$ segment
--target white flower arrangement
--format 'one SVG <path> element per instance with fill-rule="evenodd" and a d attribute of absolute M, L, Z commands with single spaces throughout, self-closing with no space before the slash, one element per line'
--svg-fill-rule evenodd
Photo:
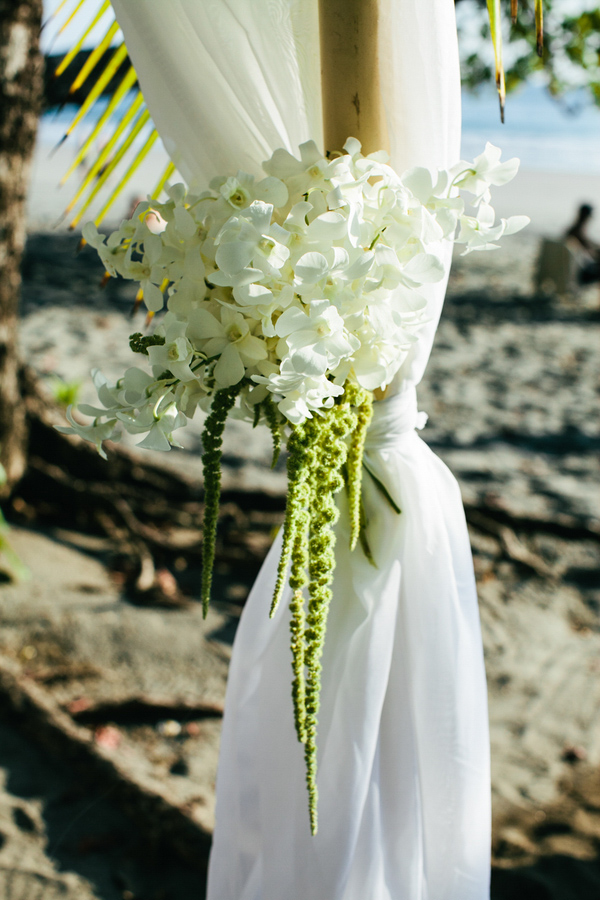
<path fill-rule="evenodd" d="M 93 375 L 101 407 L 81 405 L 78 410 L 95 418 L 91 424 L 81 425 L 68 409 L 70 427 L 62 429 L 94 442 L 101 453 L 104 440 L 117 438 L 120 429 L 144 436 L 139 446 L 163 451 L 178 443 L 172 434 L 192 418 L 198 406 L 209 411 L 202 438 L 205 491 L 202 600 L 206 611 L 210 595 L 219 500 L 222 433 L 229 413 L 257 423 L 263 418 L 273 433 L 275 459 L 284 433 L 288 442 L 288 492 L 280 563 L 271 612 L 275 612 L 287 580 L 291 586 L 292 686 L 297 736 L 305 746 L 311 829 L 317 831 L 316 740 L 322 654 L 334 566 L 335 492 L 347 486 L 352 550 L 359 539 L 364 553 L 373 562 L 362 523 L 361 488 L 363 446 L 372 411 L 373 391 L 390 385 L 428 316 L 422 287 L 445 278 L 444 254 L 449 241 L 465 245 L 465 252 L 494 248 L 500 236 L 517 232 L 529 222 L 525 216 L 496 222 L 490 202 L 490 186 L 504 184 L 516 175 L 518 160 L 500 163 L 500 151 L 490 144 L 473 163 L 461 162 L 449 170 L 412 169 L 400 177 L 387 164 L 387 155 L 381 152 L 362 157 L 359 141 L 350 138 L 336 158 L 326 159 L 311 140 L 300 147 L 300 160 L 280 148 L 264 166 L 267 177 L 259 181 L 244 173 L 213 180 L 207 192 L 192 196 L 180 183 L 169 189 L 166 203 L 148 199 L 107 239 L 88 223 L 83 236 L 96 249 L 109 273 L 140 282 L 145 304 L 153 317 L 168 307 L 152 333 L 131 335 L 131 349 L 148 357 L 148 368 L 132 367 L 113 385 L 97 369 Z M 147 221 L 157 215 L 167 224 L 161 234 L 153 233 Z M 472 193 L 473 214 L 467 214 L 460 190 Z"/>
<path fill-rule="evenodd" d="M 349 378 L 367 390 L 384 389 L 397 373 L 425 319 L 425 301 L 418 289 L 445 276 L 440 254 L 444 240 L 465 244 L 465 253 L 492 248 L 502 235 L 514 233 L 528 223 L 526 217 L 513 217 L 496 224 L 488 187 L 508 182 L 517 172 L 518 160 L 500 163 L 500 151 L 491 145 L 472 163 L 460 162 L 447 172 L 416 168 L 399 177 L 387 164 L 384 152 L 362 157 L 358 140 L 348 139 L 344 154 L 328 161 L 311 141 L 300 147 L 301 160 L 280 149 L 263 165 L 268 177 L 258 182 L 245 173 L 213 180 L 210 192 L 191 196 L 180 183 L 169 189 L 169 201 L 146 200 L 107 240 L 88 222 L 83 237 L 98 251 L 108 273 L 140 282 L 147 309 L 155 314 L 168 306 L 146 349 L 152 371 L 131 367 L 114 386 L 96 372 L 94 378 L 102 408 L 80 406 L 80 411 L 94 417 L 94 425 L 81 425 L 69 414 L 72 430 L 99 445 L 110 436 L 114 441 L 120 428 L 145 435 L 140 446 L 162 451 L 178 445 L 172 433 L 192 417 L 198 405 L 207 408 L 214 392 L 242 382 L 237 413 L 254 421 L 256 406 L 270 394 L 285 420 L 296 425 L 333 404 Z M 162 234 L 152 233 L 145 219 L 154 211 L 167 223 Z M 475 215 L 467 215 L 459 189 L 474 193 Z"/>

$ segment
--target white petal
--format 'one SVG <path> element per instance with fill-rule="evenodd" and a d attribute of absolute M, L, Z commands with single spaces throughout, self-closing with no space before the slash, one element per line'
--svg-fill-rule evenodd
<path fill-rule="evenodd" d="M 403 274 L 418 284 L 435 283 L 441 280 L 444 276 L 445 271 L 442 263 L 435 255 L 422 253 L 410 260 L 403 269 Z"/>
<path fill-rule="evenodd" d="M 252 283 L 251 284 L 239 286 L 234 289 L 233 294 L 236 301 L 243 306 L 251 306 L 270 303 L 273 299 L 272 291 L 263 285 Z"/>
<path fill-rule="evenodd" d="M 506 222 L 504 234 L 507 235 L 513 234 L 525 228 L 531 221 L 528 216 L 511 216 Z"/>
<path fill-rule="evenodd" d="M 252 267 L 247 267 L 234 274 L 227 274 L 217 271 L 211 273 L 207 276 L 209 283 L 219 286 L 224 286 L 237 287 L 249 284 L 258 281 L 264 277 L 263 271 Z"/>
<path fill-rule="evenodd" d="M 343 239 L 346 235 L 348 227 L 348 222 L 345 216 L 340 213 L 334 211 L 330 211 L 312 220 L 308 230 L 308 235 L 311 240 L 324 241 L 331 242 Z"/>
<path fill-rule="evenodd" d="M 174 211 L 174 219 L 177 230 L 182 237 L 190 239 L 196 232 L 197 226 L 192 216 L 184 207 L 176 207 Z"/>
<path fill-rule="evenodd" d="M 189 323 L 186 331 L 187 337 L 191 340 L 202 340 L 210 338 L 221 337 L 224 335 L 224 326 L 206 309 L 200 308 L 191 311 L 189 315 Z"/>
<path fill-rule="evenodd" d="M 159 235 L 149 234 L 144 237 L 144 254 L 145 260 L 148 264 L 153 265 L 157 262 L 162 252 L 163 246 L 162 241 Z"/>
<path fill-rule="evenodd" d="M 345 143 L 343 147 L 347 154 L 353 157 L 361 151 L 361 143 L 355 138 L 349 137 Z"/>
<path fill-rule="evenodd" d="M 144 283 L 143 290 L 143 299 L 146 306 L 151 312 L 159 312 L 163 307 L 164 301 L 163 294 L 157 286 L 148 281 Z"/>
<path fill-rule="evenodd" d="M 309 324 L 309 320 L 305 313 L 297 307 L 290 307 L 284 311 L 277 321 L 276 328 L 277 336 L 284 337 L 300 329 L 306 328 Z"/>
<path fill-rule="evenodd" d="M 244 218 L 249 220 L 259 234 L 265 233 L 269 228 L 273 211 L 273 205 L 269 203 L 265 203 L 259 200 L 255 200 L 248 208 L 244 210 L 242 214 Z"/>
<path fill-rule="evenodd" d="M 423 167 L 414 167 L 402 176 L 402 183 L 409 189 L 413 195 L 423 202 L 425 202 L 430 198 L 433 188 L 432 172 L 428 169 Z"/>
<path fill-rule="evenodd" d="M 310 284 L 314 284 L 330 270 L 327 261 L 324 255 L 318 252 L 310 252 L 303 255 L 296 264 L 295 269 L 295 274 L 304 282 Z"/>
<path fill-rule="evenodd" d="M 147 449 L 158 451 L 170 451 L 171 446 L 166 436 L 160 427 L 159 423 L 155 423 L 150 430 L 145 438 L 136 445 L 138 446 Z"/>
<path fill-rule="evenodd" d="M 245 374 L 245 369 L 237 349 L 234 345 L 230 343 L 224 349 L 215 367 L 214 373 L 217 384 L 221 387 L 228 387 L 237 384 Z"/>
<path fill-rule="evenodd" d="M 253 243 L 244 241 L 230 241 L 225 243 L 221 243 L 218 248 L 216 254 L 216 263 L 221 270 L 228 275 L 235 274 L 245 268 L 251 261 L 255 251 L 255 246 Z"/>
<path fill-rule="evenodd" d="M 255 193 L 257 199 L 273 205 L 276 208 L 284 207 L 288 201 L 288 190 L 286 186 L 280 179 L 273 177 L 269 177 L 256 184 Z"/>
<path fill-rule="evenodd" d="M 279 178 L 286 178 L 292 175 L 302 174 L 304 171 L 304 167 L 301 162 L 284 149 L 276 149 L 269 161 L 263 163 L 263 169 L 270 175 Z"/>

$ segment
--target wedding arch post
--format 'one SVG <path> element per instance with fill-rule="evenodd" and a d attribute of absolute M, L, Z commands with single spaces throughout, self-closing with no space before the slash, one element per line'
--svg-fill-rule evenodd
<path fill-rule="evenodd" d="M 379 26 L 382 0 L 319 0 L 319 13 L 324 141 L 326 151 L 340 151 L 349 135 L 361 141 L 363 154 L 389 148 L 385 112 L 383 105 L 380 81 Z"/>
<path fill-rule="evenodd" d="M 352 136 L 360 141 L 364 155 L 379 150 L 389 150 L 389 139 L 381 88 L 379 30 L 382 0 L 319 0 L 319 22 L 324 146 L 327 152 L 340 151 L 348 137 Z M 388 391 L 377 389 L 374 394 L 376 400 L 384 399 Z"/>

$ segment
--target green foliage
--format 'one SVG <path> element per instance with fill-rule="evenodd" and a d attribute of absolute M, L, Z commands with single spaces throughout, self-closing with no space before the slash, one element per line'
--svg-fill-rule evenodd
<path fill-rule="evenodd" d="M 583 87 L 590 101 L 600 104 L 600 7 L 573 14 L 571 5 L 565 4 L 563 0 L 544 0 L 544 21 L 543 50 L 539 45 L 539 30 L 536 26 L 536 11 L 539 20 L 541 9 L 539 0 L 520 0 L 518 19 L 509 26 L 510 14 L 510 0 L 502 0 L 504 19 L 504 33 L 511 38 L 505 53 L 505 69 L 506 89 L 508 94 L 533 76 L 543 79 L 550 93 L 558 97 Z M 468 87 L 474 89 L 494 79 L 494 60 L 489 50 L 490 26 L 485 10 L 486 0 L 463 0 L 458 4 L 459 48 L 465 45 L 466 31 L 473 32 L 473 19 L 478 21 L 480 41 L 462 57 L 462 81 Z"/>
<path fill-rule="evenodd" d="M 344 485 L 342 470 L 347 458 L 347 439 L 357 427 L 357 417 L 347 403 L 332 406 L 326 417 L 326 428 L 322 423 L 317 423 L 316 448 L 316 465 L 311 472 L 311 495 L 309 509 L 310 516 L 308 542 L 309 571 L 308 602 L 305 636 L 305 662 L 306 670 L 304 743 L 305 747 L 306 777 L 309 795 L 309 811 L 312 834 L 317 834 L 317 730 L 321 685 L 321 661 L 324 645 L 327 621 L 332 594 L 331 587 L 335 565 L 335 535 L 333 529 L 339 515 L 334 496 Z"/>
<path fill-rule="evenodd" d="M 270 614 L 271 618 L 277 609 L 285 587 L 287 572 L 296 538 L 296 533 L 302 511 L 305 506 L 307 498 L 305 488 L 310 469 L 314 464 L 314 450 L 310 438 L 311 433 L 307 423 L 293 427 L 288 441 L 286 513 L 283 528 L 283 540 Z"/>
<path fill-rule="evenodd" d="M 65 408 L 74 405 L 78 402 L 81 388 L 81 382 L 76 380 L 70 381 L 66 381 L 57 377 L 50 380 L 49 385 L 54 400 L 61 406 Z"/>

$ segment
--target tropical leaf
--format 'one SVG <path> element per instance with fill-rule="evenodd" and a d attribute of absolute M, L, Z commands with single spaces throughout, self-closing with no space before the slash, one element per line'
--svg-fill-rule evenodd
<path fill-rule="evenodd" d="M 539 57 L 543 57 L 543 0 L 535 0 L 535 11 L 536 33 L 536 48 Z"/>
<path fill-rule="evenodd" d="M 157 140 L 158 134 L 151 120 L 132 65 L 127 65 L 128 54 L 109 0 L 77 0 L 71 10 L 69 0 L 62 0 L 51 17 L 58 29 L 59 34 L 81 22 L 81 29 L 55 71 L 57 77 L 72 66 L 84 44 L 95 29 L 102 29 L 102 36 L 73 77 L 69 93 L 84 90 L 85 98 L 61 139 L 61 144 L 84 123 L 93 122 L 91 128 L 60 183 L 68 183 L 77 171 L 81 179 L 64 211 L 70 218 L 70 227 L 75 228 L 89 211 L 91 205 L 103 191 L 107 192 L 101 210 L 93 219 L 98 225 L 107 214 Z M 176 170 L 170 162 L 162 173 L 151 195 L 158 197 Z M 106 108 L 98 115 L 98 102 L 108 96 Z M 99 138 L 104 146 L 94 154 L 94 147 Z M 85 162 L 86 166 L 82 176 L 81 167 Z"/>
<path fill-rule="evenodd" d="M 490 29 L 494 51 L 495 67 L 495 79 L 500 105 L 500 113 L 501 121 L 504 122 L 504 116 L 506 92 L 505 79 L 502 54 L 502 18 L 500 6 L 500 0 L 487 0 L 487 6 L 490 23 Z"/>

